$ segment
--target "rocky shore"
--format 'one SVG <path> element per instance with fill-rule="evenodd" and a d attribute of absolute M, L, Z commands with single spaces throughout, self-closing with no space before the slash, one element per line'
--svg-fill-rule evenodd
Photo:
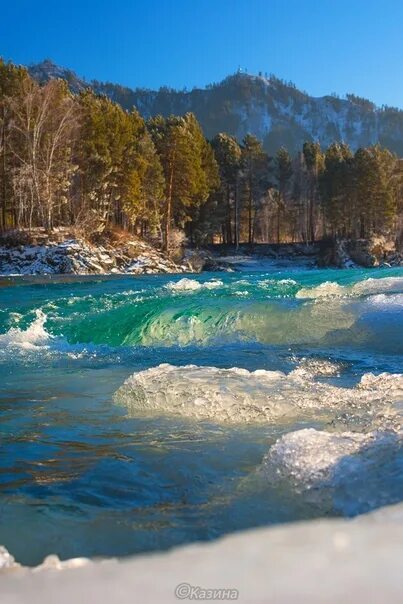
<path fill-rule="evenodd" d="M 403 265 L 403 249 L 395 241 L 382 236 L 374 236 L 370 239 L 366 240 L 329 239 L 320 241 L 313 244 L 295 243 L 269 244 L 256 244 L 252 246 L 244 243 L 237 247 L 226 245 L 207 246 L 207 250 L 217 259 L 228 264 L 236 269 L 260 270 L 270 266 L 286 269 L 294 267 L 303 268 L 351 268 L 360 267 L 369 268 L 383 266 L 387 267 Z"/>
<path fill-rule="evenodd" d="M 92 274 L 140 274 L 193 272 L 190 262 L 176 263 L 151 245 L 139 239 L 127 237 L 123 241 L 112 243 L 104 241 L 95 245 L 79 238 L 64 238 L 63 234 L 56 232 L 50 236 L 43 236 L 33 238 L 29 243 L 16 244 L 15 240 L 4 238 L 0 250 L 0 275 L 11 275 Z"/>
<path fill-rule="evenodd" d="M 403 265 L 403 252 L 397 249 L 395 243 L 383 237 L 375 237 L 370 240 L 350 241 L 346 240 L 324 241 L 312 245 L 300 244 L 257 244 L 252 247 L 244 244 L 238 247 L 222 245 L 209 246 L 204 249 L 187 249 L 175 255 L 175 260 L 145 241 L 128 235 L 117 241 L 103 240 L 94 244 L 59 229 L 50 235 L 40 232 L 26 240 L 21 235 L 9 234 L 0 238 L 0 275 L 6 276 L 19 275 L 45 275 L 68 274 L 86 275 L 97 274 L 126 274 L 195 273 L 206 271 L 261 270 L 272 268 L 300 268 L 333 267 L 339 268 L 393 266 Z"/>
<path fill-rule="evenodd" d="M 321 242 L 319 249 L 318 266 L 333 266 L 339 268 L 347 268 L 357 266 L 368 268 L 374 267 L 385 266 L 389 267 L 403 265 L 403 250 L 397 246 L 395 241 L 389 239 L 384 236 L 374 236 L 370 239 L 346 240 L 332 240 Z"/>

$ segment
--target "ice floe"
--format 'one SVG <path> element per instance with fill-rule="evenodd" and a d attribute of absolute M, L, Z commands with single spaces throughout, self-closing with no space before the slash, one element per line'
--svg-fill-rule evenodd
<path fill-rule="evenodd" d="M 253 372 L 238 368 L 224 369 L 191 365 L 179 367 L 167 364 L 163 364 L 156 367 L 135 373 L 127 379 L 115 394 L 115 401 L 126 405 L 131 414 L 172 414 L 197 419 L 206 419 L 222 422 L 240 423 L 245 422 L 281 422 L 324 412 L 345 410 L 349 412 L 359 409 L 370 409 L 371 414 L 377 412 L 387 415 L 387 406 L 399 400 L 402 393 L 403 375 L 364 376 L 356 388 L 343 388 L 315 381 L 309 372 L 298 369 L 287 374 L 277 371 L 258 370 Z"/>

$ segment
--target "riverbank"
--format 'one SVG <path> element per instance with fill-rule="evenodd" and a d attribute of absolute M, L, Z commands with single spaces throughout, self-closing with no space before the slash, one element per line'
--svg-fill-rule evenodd
<path fill-rule="evenodd" d="M 96 243 L 88 241 L 60 228 L 49 235 L 43 231 L 39 230 L 25 238 L 18 234 L 3 236 L 0 244 L 0 274 L 7 275 L 98 274 L 142 274 L 191 272 L 193 268 L 187 263 L 176 263 L 151 245 L 146 242 L 132 236 L 126 236 L 118 238 L 106 238 Z"/>
<path fill-rule="evenodd" d="M 319 241 L 313 244 L 295 243 L 267 244 L 241 244 L 237 247 L 230 245 L 209 245 L 206 249 L 221 261 L 228 263 L 238 270 L 262 270 L 271 266 L 286 269 L 294 267 L 307 268 L 353 268 L 358 267 L 367 268 L 403 266 L 403 251 L 394 241 L 382 236 L 374 236 L 370 239 L 348 240 L 340 240 L 328 239 Z"/>
<path fill-rule="evenodd" d="M 61 227 L 48 235 L 42 228 L 30 233 L 20 232 L 11 232 L 0 237 L 0 275 L 51 275 L 62 274 L 81 275 L 191 273 L 206 271 L 251 271 L 297 268 L 305 269 L 330 267 L 339 268 L 398 266 L 403 265 L 403 253 L 396 248 L 395 242 L 379 237 L 368 240 L 349 241 L 343 240 L 338 241 L 328 240 L 309 245 L 300 243 L 240 245 L 209 245 L 202 249 L 194 248 L 185 248 L 169 256 L 148 242 L 127 233 L 113 233 L 98 240 L 89 241 Z"/>
<path fill-rule="evenodd" d="M 234 534 L 206 544 L 193 544 L 166 552 L 119 560 L 107 560 L 93 563 L 82 559 L 71 560 L 63 565 L 51 556 L 42 566 L 32 569 L 15 566 L 1 569 L 0 594 L 2 602 L 40 604 L 86 602 L 89 593 L 98 604 L 110 602 L 112 598 L 116 604 L 126 604 L 137 600 L 137 594 L 141 594 L 141 601 L 159 603 L 211 599 L 204 590 L 217 590 L 216 599 L 253 603 L 270 602 L 322 602 L 337 603 L 342 601 L 392 603 L 401 601 L 401 571 L 403 552 L 403 504 L 396 504 L 353 519 L 325 519 L 252 530 Z"/>

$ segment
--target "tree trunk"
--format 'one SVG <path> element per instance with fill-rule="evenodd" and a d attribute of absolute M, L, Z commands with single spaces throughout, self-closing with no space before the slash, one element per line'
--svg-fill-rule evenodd
<path fill-rule="evenodd" d="M 231 217 L 231 213 L 230 192 L 230 187 L 228 184 L 227 189 L 227 237 L 227 241 L 228 245 L 233 243 L 232 236 Z"/>
<path fill-rule="evenodd" d="M 0 147 L 2 150 L 2 173 L 1 177 L 2 191 L 2 209 L 1 207 L 2 215 L 2 229 L 5 230 L 6 228 L 6 222 L 7 218 L 6 213 L 6 167 L 6 161 L 5 138 L 5 108 L 3 104 L 2 136 L 2 139 Z"/>
<path fill-rule="evenodd" d="M 249 187 L 249 191 L 248 210 L 248 241 L 249 245 L 252 245 L 253 241 L 252 236 L 252 196 L 251 187 Z"/>
<path fill-rule="evenodd" d="M 163 250 L 169 254 L 169 241 L 170 229 L 172 206 L 173 177 L 174 171 L 172 166 L 171 166 L 169 182 L 168 194 L 166 212 L 164 228 L 164 233 Z"/>
<path fill-rule="evenodd" d="M 309 234 L 310 242 L 314 244 L 315 238 L 314 217 L 314 207 L 313 196 L 313 192 L 312 190 L 309 205 Z"/>
<path fill-rule="evenodd" d="M 235 244 L 237 251 L 239 247 L 239 230 L 240 232 L 239 225 L 239 195 L 238 178 L 236 182 L 235 193 Z"/>

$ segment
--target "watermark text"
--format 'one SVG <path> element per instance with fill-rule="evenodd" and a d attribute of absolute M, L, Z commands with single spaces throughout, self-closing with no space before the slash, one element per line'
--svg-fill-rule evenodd
<path fill-rule="evenodd" d="M 193 586 L 187 583 L 181 583 L 175 587 L 175 596 L 181 600 L 189 600 L 212 601 L 217 600 L 221 601 L 230 600 L 237 600 L 239 597 L 239 590 L 232 588 L 206 588 L 198 586 Z"/>

